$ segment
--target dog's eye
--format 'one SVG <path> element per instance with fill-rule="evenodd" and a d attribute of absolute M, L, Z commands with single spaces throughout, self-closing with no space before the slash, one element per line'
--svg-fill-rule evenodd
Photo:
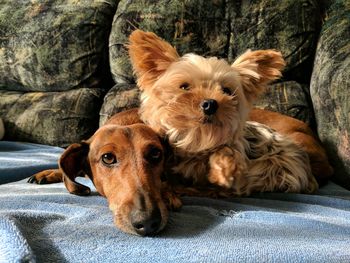
<path fill-rule="evenodd" d="M 159 148 L 155 147 L 152 147 L 148 152 L 146 156 L 146 159 L 150 162 L 154 164 L 159 162 L 161 161 L 163 156 L 162 157 L 162 152 Z"/>
<path fill-rule="evenodd" d="M 190 85 L 188 83 L 184 83 L 180 85 L 180 89 L 185 90 L 189 90 L 190 89 Z"/>
<path fill-rule="evenodd" d="M 231 96 L 232 94 L 232 90 L 230 88 L 226 87 L 222 87 L 222 91 L 223 93 L 228 95 Z"/>
<path fill-rule="evenodd" d="M 118 162 L 117 161 L 117 160 L 114 154 L 110 153 L 107 153 L 103 154 L 101 159 L 103 163 L 104 164 L 108 166 L 112 165 Z"/>

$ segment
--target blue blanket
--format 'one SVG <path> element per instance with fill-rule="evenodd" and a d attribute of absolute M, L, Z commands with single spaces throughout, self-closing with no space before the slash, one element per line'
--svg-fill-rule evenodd
<path fill-rule="evenodd" d="M 16 181 L 28 177 L 28 173 L 33 174 L 42 170 L 52 168 L 57 168 L 58 156 L 63 152 L 62 148 L 36 144 L 27 143 L 13 142 L 0 141 L 0 184 Z"/>
<path fill-rule="evenodd" d="M 188 262 L 350 262 L 350 192 L 334 184 L 330 184 L 320 190 L 317 195 L 285 194 L 272 193 L 255 195 L 251 197 L 220 200 L 190 197 L 184 198 L 184 205 L 181 211 L 170 213 L 170 222 L 164 231 L 156 237 L 139 237 L 126 234 L 118 230 L 113 224 L 113 219 L 106 200 L 94 191 L 90 197 L 80 197 L 69 194 L 63 184 L 41 185 L 31 185 L 24 180 L 0 185 L 0 262 Z M 32 153 L 28 155 L 22 153 L 20 144 L 13 144 L 18 148 L 12 156 L 11 145 L 0 141 L 0 179 L 16 173 L 15 179 L 19 178 L 17 170 L 21 170 L 21 175 L 29 176 L 42 164 L 45 169 L 50 158 L 57 159 L 62 149 L 44 147 L 48 158 L 42 156 L 43 146 L 29 144 L 21 145 Z M 83 183 L 91 186 L 91 182 L 82 178 Z M 34 170 L 33 159 L 37 165 Z M 24 161 L 29 167 L 23 166 Z M 12 162 L 9 156 L 14 157 Z"/>

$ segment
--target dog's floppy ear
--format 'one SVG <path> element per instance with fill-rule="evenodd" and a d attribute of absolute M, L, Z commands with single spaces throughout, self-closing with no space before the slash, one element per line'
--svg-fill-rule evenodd
<path fill-rule="evenodd" d="M 163 74 L 170 65 L 172 63 L 178 60 L 179 56 L 175 48 L 173 47 L 167 42 L 158 37 L 156 34 L 149 32 L 145 32 L 140 30 L 136 30 L 131 33 L 129 39 L 129 43 L 128 47 L 130 59 L 137 77 L 137 83 L 141 90 L 146 88 L 152 86 L 159 76 Z"/>
<path fill-rule="evenodd" d="M 238 72 L 241 77 L 241 82 L 243 87 L 244 93 L 249 103 L 253 103 L 258 96 L 265 91 L 266 85 L 270 82 L 279 78 L 282 76 L 281 71 L 285 67 L 285 62 L 280 52 L 271 49 L 269 50 L 261 50 L 253 51 L 249 50 L 237 58 L 232 64 L 232 68 Z"/>
<path fill-rule="evenodd" d="M 59 167 L 63 174 L 63 180 L 66 187 L 69 192 L 73 194 L 80 195 L 89 195 L 91 191 L 89 187 L 83 185 L 75 181 L 75 178 L 82 173 L 92 173 L 88 171 L 90 167 L 88 163 L 87 157 L 89 150 L 89 145 L 85 142 L 80 143 L 76 143 L 69 146 L 63 153 L 59 161 Z"/>

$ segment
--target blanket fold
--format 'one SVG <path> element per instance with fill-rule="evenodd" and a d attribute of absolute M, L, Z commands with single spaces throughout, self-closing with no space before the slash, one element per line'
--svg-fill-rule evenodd
<path fill-rule="evenodd" d="M 25 262 L 36 262 L 34 254 L 26 241 L 26 238 L 22 234 L 20 229 L 16 225 L 16 219 L 10 216 L 4 216 L 0 213 L 0 235 L 1 239 L 0 246 L 0 262 L 16 262 L 20 261 Z"/>

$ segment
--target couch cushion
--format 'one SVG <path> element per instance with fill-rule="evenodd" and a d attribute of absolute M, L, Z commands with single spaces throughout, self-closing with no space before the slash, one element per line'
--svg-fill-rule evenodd
<path fill-rule="evenodd" d="M 113 23 L 110 41 L 110 51 L 111 71 L 116 82 L 132 82 L 132 73 L 125 47 L 129 34 L 136 28 L 154 32 L 173 44 L 182 55 L 191 52 L 206 56 L 216 56 L 232 60 L 249 48 L 254 49 L 261 49 L 272 48 L 281 50 L 288 63 L 285 73 L 286 79 L 295 80 L 301 83 L 309 83 L 314 52 L 318 36 L 318 29 L 320 22 L 320 13 L 315 0 L 293 0 L 281 1 L 277 0 L 269 1 L 265 0 L 255 1 L 201 1 L 197 0 L 181 1 L 151 0 L 153 1 L 121 0 Z"/>
<path fill-rule="evenodd" d="M 89 138 L 98 127 L 98 116 L 104 92 L 100 89 L 87 89 L 83 88 L 62 92 L 30 92 L 26 93 L 10 91 L 0 91 L 0 116 L 3 116 L 6 131 L 5 138 L 7 140 L 28 141 L 37 143 L 53 145 L 64 147 L 74 142 L 79 142 L 80 140 Z"/>
<path fill-rule="evenodd" d="M 229 41 L 229 60 L 232 60 L 248 48 L 255 49 L 263 49 L 270 48 L 280 50 L 285 58 L 287 65 L 283 75 L 286 80 L 294 80 L 300 83 L 309 83 L 311 74 L 313 60 L 318 38 L 318 34 L 321 22 L 321 17 L 319 8 L 316 0 L 261 0 L 257 1 L 250 0 L 246 1 L 239 1 L 240 4 L 235 3 L 238 1 L 228 1 L 227 11 L 230 21 L 231 35 Z"/>
<path fill-rule="evenodd" d="M 133 84 L 116 84 L 113 88 L 109 90 L 104 99 L 104 101 L 100 111 L 100 118 L 99 125 L 101 126 L 113 115 L 119 112 L 129 109 L 138 107 L 140 102 L 139 97 L 140 90 Z"/>
<path fill-rule="evenodd" d="M 279 112 L 289 116 L 300 120 L 308 124 L 311 128 L 315 128 L 314 112 L 311 104 L 309 91 L 309 86 L 304 84 L 300 84 L 295 81 L 286 81 L 278 83 L 271 85 L 269 85 L 265 93 L 259 99 L 255 104 L 256 107 L 266 109 L 272 111 Z"/>
<path fill-rule="evenodd" d="M 350 47 L 349 43 L 350 35 L 350 2 L 345 0 L 338 0 L 331 6 L 326 15 L 326 20 L 323 27 L 318 45 L 311 82 L 311 95 L 315 111 L 319 136 L 329 153 L 330 159 L 335 170 L 335 181 L 350 189 L 350 95 L 349 91 L 350 83 Z"/>
<path fill-rule="evenodd" d="M 112 0 L 99 1 L 91 0 L 78 1 L 64 0 L 30 1 L 14 0 L 4 0 L 1 5 L 0 12 L 0 90 L 41 91 L 53 91 L 68 90 L 73 88 L 96 87 L 103 81 L 111 83 L 108 61 L 108 39 L 114 13 L 117 7 L 118 1 Z"/>
<path fill-rule="evenodd" d="M 121 0 L 113 24 L 110 39 L 110 58 L 111 70 L 114 79 L 117 83 L 133 81 L 132 72 L 125 46 L 127 42 L 129 35 L 136 27 L 146 31 L 151 31 L 155 33 L 173 44 L 178 49 L 181 54 L 192 52 L 209 56 L 214 56 L 226 57 L 226 47 L 229 33 L 228 22 L 225 17 L 224 0 L 212 1 L 205 1 L 191 0 L 187 1 L 169 0 L 171 1 L 159 0 L 140 1 L 134 0 Z"/>

